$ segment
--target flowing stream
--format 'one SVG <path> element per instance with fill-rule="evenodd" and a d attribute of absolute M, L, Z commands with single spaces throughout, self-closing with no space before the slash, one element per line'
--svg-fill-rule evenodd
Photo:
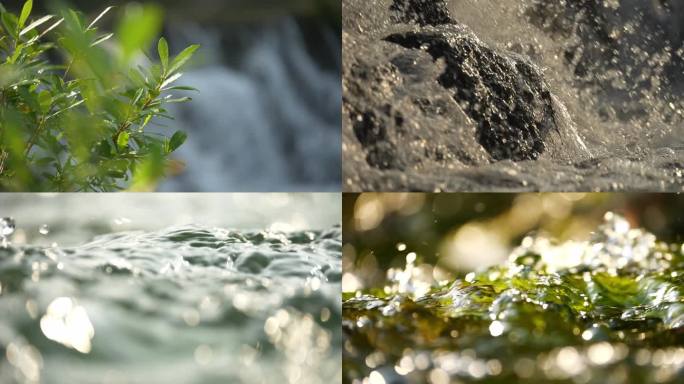
<path fill-rule="evenodd" d="M 175 195 L 173 200 L 137 195 L 110 199 L 104 213 L 96 207 L 104 201 L 101 197 L 24 195 L 0 198 L 0 209 L 13 215 L 0 220 L 0 383 L 227 383 L 327 383 L 338 378 L 341 371 L 340 355 L 341 337 L 340 325 L 341 233 L 339 224 L 339 205 L 333 196 L 252 196 L 250 201 L 260 209 L 243 208 L 243 197 Z M 309 213 L 302 207 L 315 208 Z"/>
<path fill-rule="evenodd" d="M 344 189 L 349 190 L 499 191 L 522 190 L 536 191 L 641 190 L 681 191 L 684 186 L 684 75 L 684 10 L 679 1 L 598 0 L 553 2 L 536 0 L 448 0 L 424 3 L 417 0 L 383 0 L 373 3 L 345 0 L 343 77 L 346 88 L 343 119 L 344 141 Z M 553 111 L 552 118 L 544 120 L 545 114 L 533 90 L 539 86 L 548 87 Z M 532 136 L 550 125 L 556 125 L 545 138 L 525 139 L 526 129 L 535 125 Z M 541 77 L 529 82 L 511 63 Z M 517 153 L 533 144 L 544 150 Z"/>
<path fill-rule="evenodd" d="M 683 347 L 684 309 L 682 279 L 684 263 L 684 244 L 659 242 L 653 234 L 639 228 L 631 228 L 629 221 L 609 211 L 589 240 L 560 242 L 542 235 L 525 237 L 506 263 L 472 271 L 453 281 L 436 281 L 432 274 L 415 267 L 416 253 L 406 254 L 406 268 L 387 270 L 389 284 L 345 293 L 343 305 L 343 328 L 345 332 L 344 367 L 344 382 L 361 383 L 366 378 L 373 383 L 446 383 L 455 382 L 534 383 L 680 382 L 684 376 L 684 351 Z"/>
<path fill-rule="evenodd" d="M 338 34 L 329 27 L 318 26 L 313 29 L 317 35 L 313 43 L 307 42 L 306 30 L 293 18 L 285 18 L 249 28 L 231 27 L 227 31 L 190 25 L 171 30 L 172 40 L 183 44 L 200 43 L 202 47 L 197 66 L 186 73 L 180 82 L 199 89 L 200 93 L 190 94 L 194 101 L 171 109 L 176 121 L 164 124 L 170 128 L 186 130 L 189 135 L 188 141 L 176 154 L 186 165 L 186 170 L 161 186 L 164 191 L 328 191 L 339 190 L 341 176 L 340 165 L 340 103 L 341 97 L 339 68 L 340 46 Z M 226 39 L 239 42 L 232 45 L 221 44 Z M 169 128 L 158 128 L 167 133 Z"/>

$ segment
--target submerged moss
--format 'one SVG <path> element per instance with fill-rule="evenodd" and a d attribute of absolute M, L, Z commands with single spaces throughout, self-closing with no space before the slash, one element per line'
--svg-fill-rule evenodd
<path fill-rule="evenodd" d="M 609 213 L 590 241 L 555 244 L 547 238 L 526 238 L 521 246 L 512 253 L 507 264 L 471 273 L 452 282 L 420 282 L 412 272 L 412 259 L 403 271 L 392 271 L 391 284 L 384 288 L 345 294 L 343 305 L 343 327 L 345 335 L 343 378 L 346 383 L 427 383 L 442 384 L 475 381 L 508 383 L 521 381 L 596 383 L 617 382 L 683 382 L 684 374 L 684 258 L 682 245 L 659 243 L 651 233 L 638 229 L 631 229 L 624 219 Z"/>

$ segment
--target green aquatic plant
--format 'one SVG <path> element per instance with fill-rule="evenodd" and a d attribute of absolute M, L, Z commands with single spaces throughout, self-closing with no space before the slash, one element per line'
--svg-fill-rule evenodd
<path fill-rule="evenodd" d="M 182 130 L 167 136 L 149 132 L 147 128 L 156 118 L 171 118 L 166 109 L 166 104 L 190 101 L 189 97 L 175 97 L 170 92 L 194 90 L 189 87 L 172 85 L 183 75 L 180 71 L 199 47 L 193 44 L 174 58 L 170 57 L 167 41 L 162 37 L 157 44 L 158 65 L 141 55 L 151 44 L 161 28 L 162 12 L 158 6 L 135 6 L 128 10 L 119 22 L 115 33 L 104 33 L 96 25 L 113 7 L 107 8 L 91 22 L 74 10 L 56 10 L 54 15 L 31 18 L 33 0 L 27 0 L 18 16 L 0 5 L 0 190 L 27 191 L 109 191 L 125 189 L 150 190 L 164 177 L 170 165 L 169 155 L 183 144 L 187 136 Z"/>
<path fill-rule="evenodd" d="M 528 237 L 511 255 L 508 263 L 468 274 L 454 281 L 437 282 L 421 280 L 413 265 L 415 254 L 407 258 L 407 269 L 389 272 L 390 282 L 386 287 L 345 293 L 343 304 L 343 328 L 346 336 L 343 373 L 344 383 L 418 383 L 488 382 L 495 383 L 536 382 L 600 383 L 611 382 L 682 382 L 684 377 L 684 252 L 682 244 L 669 244 L 657 241 L 653 235 L 643 230 L 631 228 L 625 219 L 611 213 L 590 241 L 556 244 L 549 239 Z"/>

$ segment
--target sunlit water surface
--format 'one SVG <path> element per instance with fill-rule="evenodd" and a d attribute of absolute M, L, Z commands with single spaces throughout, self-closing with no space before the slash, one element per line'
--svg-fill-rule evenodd
<path fill-rule="evenodd" d="M 642 190 L 681 191 L 684 187 L 682 165 L 684 157 L 684 83 L 682 75 L 684 56 L 684 8 L 681 1 L 599 0 L 582 1 L 502 0 L 445 0 L 453 20 L 466 26 L 487 46 L 505 54 L 520 54 L 540 69 L 553 94 L 563 105 L 587 152 L 580 155 L 572 151 L 573 145 L 562 145 L 554 155 L 548 152 L 538 160 L 485 162 L 477 165 L 455 161 L 433 165 L 427 155 L 415 169 L 370 169 L 355 181 L 355 168 L 348 171 L 352 176 L 345 180 L 345 188 L 356 191 L 384 189 L 462 191 L 521 190 L 535 191 Z M 443 140 L 446 146 L 450 139 L 434 132 L 437 138 L 416 136 L 416 156 L 428 144 L 418 141 Z M 393 32 L 390 20 L 381 19 L 374 25 L 384 37 Z M 429 66 L 413 75 L 427 84 L 435 82 Z M 395 3 L 421 3 L 389 0 L 377 2 L 377 14 L 387 14 L 386 8 Z M 363 57 L 375 66 L 385 65 L 396 58 L 379 59 Z M 349 26 L 365 19 L 351 8 Z M 404 95 L 400 94 L 388 101 L 388 105 L 401 105 Z M 363 158 L 352 145 L 348 145 L 347 156 Z M 346 31 L 351 35 L 365 32 L 360 23 L 358 29 Z M 412 118 L 425 125 L 420 115 Z"/>
<path fill-rule="evenodd" d="M 253 203 L 261 209 L 243 207 L 227 198 L 213 197 L 214 202 L 202 204 L 190 196 L 178 196 L 175 204 L 148 203 L 146 210 L 141 207 L 146 197 L 128 197 L 130 205 L 110 203 L 109 210 L 119 210 L 120 216 L 82 221 L 77 213 L 87 216 L 94 210 L 81 207 L 75 197 L 41 197 L 52 203 L 41 203 L 35 196 L 32 203 L 48 210 L 73 209 L 75 230 L 65 239 L 79 239 L 97 232 L 102 234 L 89 241 L 64 245 L 48 241 L 59 238 L 55 219 L 43 219 L 45 225 L 23 227 L 18 214 L 32 211 L 28 195 L 14 201 L 11 210 L 4 197 L 0 207 L 15 214 L 14 224 L 9 218 L 0 222 L 3 243 L 0 248 L 0 383 L 273 383 L 325 383 L 340 378 L 340 329 L 341 231 L 332 220 L 340 212 L 332 197 L 273 196 L 254 198 Z M 207 223 L 245 221 L 258 210 L 265 216 L 255 219 L 262 224 L 254 230 L 211 224 L 164 225 L 179 220 L 176 214 L 193 212 L 194 222 L 199 223 L 204 212 Z M 302 211 L 298 220 L 285 212 L 296 208 L 306 203 L 313 211 Z M 142 219 L 134 207 L 157 217 L 157 224 Z M 137 226 L 143 230 L 117 230 L 120 225 Z M 100 197 L 84 198 L 81 203 L 92 202 Z M 328 217 L 320 211 L 338 212 Z M 295 229 L 302 226 L 319 229 Z M 26 221 L 41 221 L 35 217 Z"/>
<path fill-rule="evenodd" d="M 345 293 L 343 306 L 344 352 L 344 381 L 352 383 L 413 383 L 494 382 L 498 383 L 531 382 L 619 383 L 628 382 L 675 383 L 684 380 L 684 245 L 660 243 L 652 233 L 630 226 L 628 220 L 608 212 L 590 240 L 559 243 L 547 236 L 526 237 L 520 246 L 511 253 L 508 263 L 471 272 L 455 281 L 437 281 L 429 267 L 417 264 L 416 254 L 402 246 L 401 252 L 406 253 L 406 268 L 387 271 L 388 284 L 382 287 L 361 289 Z M 352 272 L 345 272 L 345 281 L 352 278 Z"/>

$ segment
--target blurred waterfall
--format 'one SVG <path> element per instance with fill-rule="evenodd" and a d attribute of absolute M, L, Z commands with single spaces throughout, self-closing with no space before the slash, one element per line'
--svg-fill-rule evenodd
<path fill-rule="evenodd" d="M 341 177 L 341 136 L 340 127 L 341 95 L 339 68 L 324 68 L 311 54 L 301 26 L 291 17 L 261 28 L 256 31 L 239 31 L 249 43 L 236 61 L 222 44 L 220 35 L 196 26 L 184 28 L 176 40 L 202 43 L 203 64 L 187 72 L 178 83 L 200 89 L 200 93 L 191 94 L 194 100 L 190 103 L 172 106 L 171 112 L 176 119 L 160 129 L 170 135 L 171 130 L 182 129 L 188 132 L 189 139 L 174 156 L 187 164 L 184 172 L 167 180 L 160 188 L 165 191 L 254 191 L 339 190 Z M 339 38 L 332 30 L 320 29 L 323 36 L 317 37 L 316 41 L 325 41 L 329 47 L 314 47 L 339 62 L 340 50 Z M 226 56 L 233 66 L 226 64 Z"/>

